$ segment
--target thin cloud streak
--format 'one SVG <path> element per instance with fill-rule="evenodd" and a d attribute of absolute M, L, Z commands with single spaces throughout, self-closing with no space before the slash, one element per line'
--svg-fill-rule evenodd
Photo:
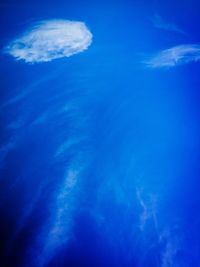
<path fill-rule="evenodd" d="M 152 21 L 155 28 L 157 28 L 163 30 L 177 33 L 185 35 L 186 33 L 180 28 L 175 24 L 170 22 L 165 21 L 160 15 L 156 14 L 153 17 Z"/>
<path fill-rule="evenodd" d="M 63 184 L 60 189 L 57 196 L 55 206 L 54 205 L 55 212 L 54 216 L 52 216 L 50 224 L 51 225 L 49 229 L 46 237 L 44 238 L 45 242 L 38 264 L 38 266 L 47 266 L 59 249 L 64 244 L 70 239 L 71 235 L 71 228 L 73 223 L 72 214 L 74 207 L 75 190 L 77 185 L 77 181 L 79 174 L 79 170 L 75 169 L 69 169 Z"/>
<path fill-rule="evenodd" d="M 167 49 L 163 50 L 144 62 L 147 67 L 152 68 L 169 68 L 174 67 L 178 65 L 181 65 L 186 64 L 191 62 L 195 62 L 200 60 L 200 45 L 196 44 L 187 44 L 185 45 L 180 45 Z"/>

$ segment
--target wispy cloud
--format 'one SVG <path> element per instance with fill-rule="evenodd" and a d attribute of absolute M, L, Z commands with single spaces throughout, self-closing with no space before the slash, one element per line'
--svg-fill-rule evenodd
<path fill-rule="evenodd" d="M 164 30 L 173 32 L 185 35 L 186 33 L 180 28 L 175 24 L 174 23 L 165 21 L 160 15 L 156 14 L 155 14 L 152 19 L 152 21 L 154 25 L 155 28 L 156 26 L 156 28 Z"/>
<path fill-rule="evenodd" d="M 63 156 L 70 148 L 71 150 L 73 146 L 75 146 L 81 142 L 83 140 L 80 138 L 73 138 L 70 140 L 64 141 L 57 149 L 55 155 L 56 158 L 59 157 Z"/>
<path fill-rule="evenodd" d="M 149 198 L 148 200 L 144 200 L 144 199 L 142 196 L 142 191 L 141 189 L 137 189 L 136 192 L 137 199 L 142 209 L 142 213 L 141 211 L 140 216 L 139 227 L 141 231 L 144 231 L 145 229 L 146 223 L 150 220 L 152 220 L 155 227 L 155 229 L 157 229 L 157 225 L 156 208 L 156 197 L 154 196 L 149 196 Z"/>
<path fill-rule="evenodd" d="M 164 50 L 161 51 L 153 56 L 149 59 L 145 61 L 145 65 L 148 67 L 153 68 L 168 68 L 173 67 L 177 65 L 185 64 L 189 63 L 193 61 L 199 61 L 200 59 L 200 45 L 198 44 L 188 44 L 184 45 L 180 45 Z"/>
<path fill-rule="evenodd" d="M 175 222 L 171 225 L 164 225 L 158 221 L 159 217 L 157 204 L 158 200 L 157 195 L 144 195 L 142 189 L 137 189 L 136 194 L 138 202 L 141 208 L 140 218 L 139 223 L 139 227 L 143 235 L 148 235 L 148 231 L 147 227 L 149 222 L 153 222 L 155 237 L 155 243 L 145 249 L 150 251 L 152 249 L 152 245 L 156 246 L 160 248 L 160 265 L 158 266 L 164 267 L 179 266 L 177 256 L 181 249 L 181 239 L 177 232 L 179 229 L 179 225 Z M 151 235 L 153 229 L 151 227 Z"/>
<path fill-rule="evenodd" d="M 18 60 L 23 60 L 29 63 L 43 62 L 47 62 L 55 59 L 64 57 L 68 57 L 81 52 L 88 48 L 92 41 L 92 35 L 85 23 L 76 21 L 62 20 L 47 20 L 45 21 L 41 21 L 34 25 L 26 31 L 23 35 L 18 38 L 14 40 L 5 48 L 5 52 L 13 56 Z"/>
<path fill-rule="evenodd" d="M 69 169 L 65 179 L 58 193 L 57 197 L 55 201 L 55 213 L 50 224 L 47 235 L 45 239 L 45 244 L 43 248 L 42 252 L 40 256 L 38 266 L 46 266 L 49 262 L 55 255 L 57 251 L 64 244 L 69 240 L 71 236 L 72 216 L 72 212 L 74 204 L 74 190 L 76 189 L 78 176 L 79 176 L 79 170 L 75 169 Z"/>
<path fill-rule="evenodd" d="M 180 246 L 180 241 L 177 235 L 173 233 L 172 234 L 172 229 L 168 228 L 163 231 L 164 232 L 160 234 L 159 241 L 163 246 L 163 249 L 161 257 L 161 266 L 164 267 L 179 266 L 178 262 L 176 262 L 176 258 L 179 251 L 180 252 L 181 247 Z"/>

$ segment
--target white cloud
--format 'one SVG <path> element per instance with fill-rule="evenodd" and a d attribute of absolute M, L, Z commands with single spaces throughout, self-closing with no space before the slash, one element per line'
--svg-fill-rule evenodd
<path fill-rule="evenodd" d="M 35 24 L 30 28 L 21 36 L 13 41 L 5 48 L 5 52 L 13 56 L 18 60 L 23 60 L 30 63 L 43 62 L 47 62 L 59 58 L 68 57 L 86 50 L 92 41 L 92 35 L 88 28 L 83 22 L 64 20 L 45 20 L 47 21 L 42 21 Z"/>
<path fill-rule="evenodd" d="M 164 50 L 158 53 L 144 63 L 149 67 L 152 68 L 168 68 L 173 67 L 177 65 L 185 64 L 194 61 L 199 61 L 200 59 L 200 45 L 194 44 L 190 44 L 192 45 L 186 44 L 188 45 L 181 45 L 173 47 L 169 49 Z"/>

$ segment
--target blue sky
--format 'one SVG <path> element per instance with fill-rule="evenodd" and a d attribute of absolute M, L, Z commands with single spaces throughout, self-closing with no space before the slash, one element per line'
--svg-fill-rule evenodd
<path fill-rule="evenodd" d="M 187 267 L 199 265 L 199 167 L 199 138 L 200 134 L 199 119 L 199 69 L 200 65 L 199 10 L 200 4 L 196 1 L 106 1 L 63 1 L 52 3 L 45 1 L 7 1 L 0 4 L 2 11 L 0 37 L 1 98 L 0 107 L 1 120 L 0 159 L 0 227 L 1 239 L 0 266 L 38 267 L 55 266 L 86 267 L 117 266 L 134 267 Z"/>

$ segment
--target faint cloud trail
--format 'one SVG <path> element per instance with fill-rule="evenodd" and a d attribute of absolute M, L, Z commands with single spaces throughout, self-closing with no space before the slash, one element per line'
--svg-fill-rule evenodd
<path fill-rule="evenodd" d="M 160 15 L 156 14 L 155 14 L 152 19 L 152 20 L 154 27 L 160 29 L 172 32 L 178 33 L 184 35 L 186 35 L 186 33 L 180 28 L 175 24 L 170 22 L 165 21 Z"/>
<path fill-rule="evenodd" d="M 142 211 L 140 215 L 140 222 L 139 227 L 141 231 L 143 231 L 145 230 L 145 226 L 148 220 L 153 220 L 154 226 L 156 231 L 158 227 L 157 223 L 156 208 L 156 204 L 157 200 L 156 196 L 152 196 L 147 200 L 149 201 L 145 201 L 143 197 L 142 196 L 142 191 L 141 189 L 137 189 L 136 191 L 136 195 L 139 203 L 142 209 Z"/>
<path fill-rule="evenodd" d="M 56 211 L 55 212 L 50 219 L 49 223 L 46 225 L 44 230 L 45 234 L 43 241 L 44 245 L 42 250 L 38 258 L 38 266 L 42 267 L 48 265 L 52 258 L 58 253 L 60 248 L 70 239 L 72 234 L 71 229 L 73 223 L 72 214 L 74 209 L 75 203 L 74 204 L 75 198 L 75 193 L 80 173 L 79 169 L 74 169 L 70 167 L 68 171 L 65 179 L 59 190 L 55 199 L 55 203 L 52 208 Z"/>
<path fill-rule="evenodd" d="M 179 266 L 176 259 L 177 253 L 181 250 L 180 242 L 180 238 L 175 231 L 173 234 L 173 230 L 176 230 L 176 225 L 159 225 L 158 222 L 157 199 L 155 195 L 149 199 L 144 198 L 142 195 L 143 191 L 141 189 L 137 189 L 136 194 L 138 201 L 142 209 L 139 219 L 139 227 L 143 236 L 144 244 L 146 253 L 143 257 L 143 261 L 145 259 L 149 252 L 153 247 L 160 247 L 160 265 L 158 266 L 165 267 L 172 267 Z M 155 242 L 149 244 L 145 244 L 146 237 L 148 237 L 148 230 L 147 223 L 152 220 L 154 226 Z"/>

